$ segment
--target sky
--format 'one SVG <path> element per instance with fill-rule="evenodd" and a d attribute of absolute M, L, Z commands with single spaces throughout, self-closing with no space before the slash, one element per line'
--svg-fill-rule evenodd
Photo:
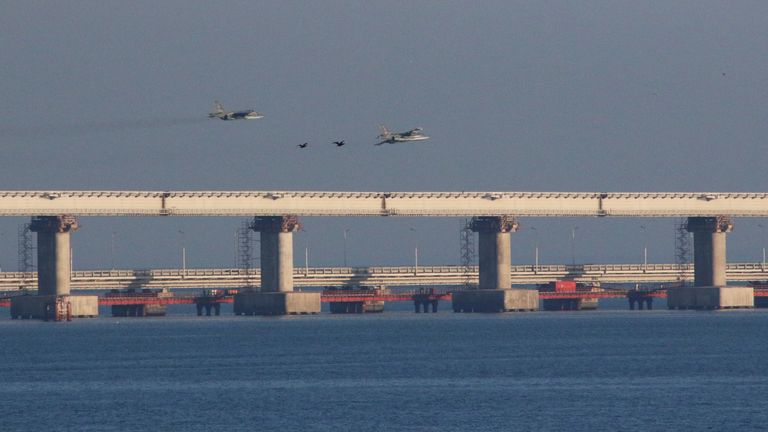
<path fill-rule="evenodd" d="M 768 81 L 768 3 L 761 1 L 333 1 L 22 1 L 0 0 L 0 145 L 0 190 L 231 190 L 446 191 L 767 191 Z M 226 267 L 235 265 L 234 235 L 241 218 L 93 218 L 82 218 L 73 239 L 74 269 L 178 267 L 184 247 L 189 267 Z M 303 266 L 307 249 L 311 266 L 335 266 L 343 263 L 345 237 L 349 265 L 410 265 L 417 247 L 420 265 L 460 263 L 459 218 L 304 218 L 304 231 L 295 236 L 295 264 Z M 512 241 L 513 264 L 533 263 L 537 244 L 541 263 L 641 262 L 646 247 L 649 262 L 674 262 L 674 219 L 524 218 Z M 768 220 L 741 218 L 728 238 L 728 261 L 758 262 L 768 241 Z M 0 268 L 17 269 L 17 229 L 27 218 L 0 218 Z M 430 141 L 374 147 L 380 122 L 397 131 L 423 127 Z M 265 114 L 263 120 L 227 122 L 206 118 L 215 99 L 232 109 L 254 109 Z M 349 145 L 338 149 L 330 142 L 342 139 Z"/>

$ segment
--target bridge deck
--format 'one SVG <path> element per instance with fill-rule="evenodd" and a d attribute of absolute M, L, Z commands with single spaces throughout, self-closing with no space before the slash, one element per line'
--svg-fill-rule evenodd
<path fill-rule="evenodd" d="M 301 216 L 452 216 L 509 215 L 544 217 L 578 216 L 673 217 L 722 215 L 763 217 L 768 215 L 768 193 L 720 192 L 637 192 L 633 193 L 573 192 L 339 192 L 307 191 L 0 191 L 0 216 L 20 216 L 69 214 L 81 216 L 248 216 L 293 214 Z"/>

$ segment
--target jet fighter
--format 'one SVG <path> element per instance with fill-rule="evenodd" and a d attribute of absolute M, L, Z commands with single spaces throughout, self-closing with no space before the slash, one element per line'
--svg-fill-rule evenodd
<path fill-rule="evenodd" d="M 260 119 L 264 117 L 264 115 L 253 110 L 239 111 L 231 112 L 233 111 L 226 111 L 223 106 L 219 101 L 214 101 L 214 107 L 213 112 L 209 113 L 208 118 L 217 118 L 223 120 L 249 120 Z"/>
<path fill-rule="evenodd" d="M 392 144 L 403 142 L 426 140 L 430 138 L 422 132 L 423 128 L 415 128 L 409 131 L 400 133 L 394 133 L 388 130 L 388 128 L 382 124 L 380 127 L 381 133 L 377 138 L 383 140 L 375 145 Z"/>

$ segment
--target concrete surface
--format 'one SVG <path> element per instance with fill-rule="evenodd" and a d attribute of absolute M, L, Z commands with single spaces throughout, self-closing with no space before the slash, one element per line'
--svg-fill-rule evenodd
<path fill-rule="evenodd" d="M 57 300 L 61 300 L 64 304 L 69 303 L 72 317 L 94 317 L 98 316 L 98 296 L 66 296 L 44 295 L 31 295 L 29 296 L 19 296 L 11 298 L 11 303 L 10 314 L 13 319 L 55 319 L 55 307 Z"/>
<path fill-rule="evenodd" d="M 538 309 L 539 303 L 539 298 L 538 291 L 534 290 L 518 289 L 501 289 L 497 290 L 472 290 L 456 292 L 452 295 L 453 308 L 454 312 L 489 312 L 493 313 L 515 311 L 534 311 Z"/>
<path fill-rule="evenodd" d="M 713 287 L 690 287 L 669 289 L 668 292 L 667 304 L 669 309 L 719 309 L 742 308 L 754 308 L 754 291 L 752 287 Z"/>
<path fill-rule="evenodd" d="M 321 308 L 321 293 L 293 292 L 264 292 L 248 291 L 235 294 L 234 305 L 234 313 L 237 315 L 278 315 L 301 314 L 316 314 L 320 312 Z"/>

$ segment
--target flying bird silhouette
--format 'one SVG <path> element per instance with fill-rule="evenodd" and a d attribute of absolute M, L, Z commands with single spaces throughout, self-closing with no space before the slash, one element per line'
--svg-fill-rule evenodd
<path fill-rule="evenodd" d="M 302 144 L 298 144 L 297 146 L 302 149 L 307 147 L 308 146 L 308 142 L 307 144 L 306 142 Z"/>
<path fill-rule="evenodd" d="M 334 141 L 333 143 L 338 147 L 344 146 L 345 145 L 345 141 L 343 140 L 339 141 Z"/>

